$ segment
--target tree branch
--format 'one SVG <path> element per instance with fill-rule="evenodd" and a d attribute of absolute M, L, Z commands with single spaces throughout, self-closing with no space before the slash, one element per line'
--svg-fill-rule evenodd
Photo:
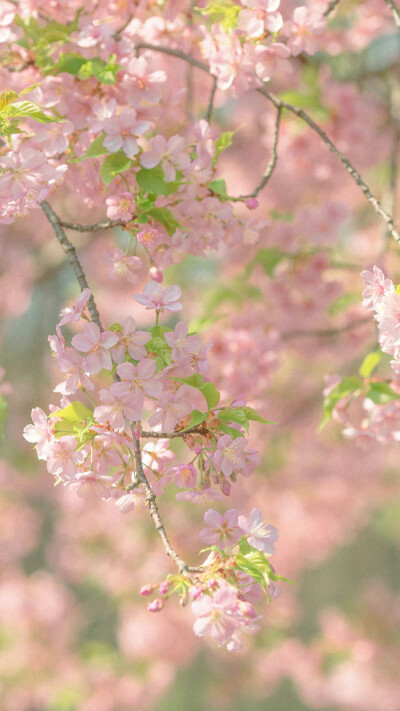
<path fill-rule="evenodd" d="M 173 548 L 166 533 L 165 528 L 160 516 L 155 495 L 144 472 L 141 454 L 140 443 L 138 439 L 133 436 L 136 471 L 136 477 L 142 485 L 145 491 L 150 514 L 156 529 L 162 541 L 167 554 L 175 563 L 181 573 L 187 574 L 199 572 L 203 570 L 201 566 L 196 568 L 188 565 L 176 552 Z"/>
<path fill-rule="evenodd" d="M 396 5 L 393 0 L 384 0 L 386 4 L 389 8 L 393 16 L 396 27 L 400 28 L 400 11 L 398 7 Z"/>
<path fill-rule="evenodd" d="M 58 221 L 61 226 L 75 231 L 82 232 L 93 232 L 93 231 L 109 229 L 119 226 L 125 226 L 127 223 L 132 221 L 125 222 L 121 220 L 107 220 L 103 222 L 90 224 L 91 225 L 82 225 L 80 224 L 67 222 L 59 219 Z"/>
<path fill-rule="evenodd" d="M 217 79 L 214 75 L 213 79 L 213 83 L 211 91 L 207 110 L 205 116 L 205 121 L 210 122 L 212 117 L 213 107 L 216 92 L 217 88 Z"/>
<path fill-rule="evenodd" d="M 59 218 L 48 203 L 47 201 L 42 201 L 41 206 L 46 216 L 54 231 L 57 238 L 63 249 L 72 268 L 81 289 L 90 288 L 78 257 L 75 248 L 66 236 Z M 99 313 L 92 294 L 91 295 L 88 304 L 88 308 L 91 315 L 92 321 L 96 323 L 101 331 L 102 329 Z"/>
<path fill-rule="evenodd" d="M 230 200 L 235 202 L 257 197 L 260 192 L 268 182 L 274 171 L 278 160 L 277 148 L 279 136 L 280 120 L 281 119 L 282 107 L 277 107 L 277 111 L 274 134 L 273 144 L 271 156 L 265 172 L 259 184 L 251 193 L 234 198 L 230 197 Z"/>
<path fill-rule="evenodd" d="M 173 438 L 184 437 L 190 434 L 198 434 L 204 436 L 207 434 L 208 430 L 205 428 L 201 428 L 197 426 L 194 426 L 181 431 L 167 432 L 145 431 L 141 431 L 141 437 L 145 438 L 164 439 L 169 439 Z"/>
<path fill-rule="evenodd" d="M 338 4 L 339 4 L 340 0 L 331 0 L 327 8 L 323 14 L 323 16 L 328 17 L 334 10 Z"/>
<path fill-rule="evenodd" d="M 324 143 L 328 146 L 329 150 L 337 156 L 345 167 L 347 171 L 356 183 L 361 189 L 369 203 L 372 205 L 375 211 L 385 222 L 391 235 L 396 241 L 400 242 L 400 234 L 394 226 L 393 218 L 383 208 L 380 202 L 375 198 L 370 189 L 361 176 L 351 163 L 339 150 L 320 126 L 314 122 L 312 118 L 302 109 L 291 104 L 272 95 L 264 88 L 257 90 L 278 108 L 285 108 L 306 122 L 320 137 Z"/>
<path fill-rule="evenodd" d="M 301 330 L 295 330 L 284 333 L 281 336 L 282 341 L 286 341 L 297 338 L 310 337 L 322 338 L 338 336 L 345 332 L 362 325 L 373 322 L 369 316 L 366 316 L 355 320 L 341 327 L 329 329 Z"/>

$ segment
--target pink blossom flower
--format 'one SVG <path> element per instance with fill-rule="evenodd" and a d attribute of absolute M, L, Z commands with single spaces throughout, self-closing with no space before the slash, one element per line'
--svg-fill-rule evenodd
<path fill-rule="evenodd" d="M 164 238 L 162 234 L 155 228 L 148 227 L 138 232 L 137 236 L 138 242 L 148 249 L 151 250 L 162 244 Z"/>
<path fill-rule="evenodd" d="M 380 343 L 382 348 L 387 352 L 392 352 L 392 347 L 400 345 L 400 294 L 390 291 L 383 295 L 379 304 L 379 310 L 376 316 L 379 325 L 380 335 Z"/>
<path fill-rule="evenodd" d="M 387 278 L 381 269 L 375 265 L 372 272 L 365 269 L 361 274 L 365 284 L 365 288 L 362 293 L 363 299 L 363 306 L 370 311 L 375 311 L 379 310 L 382 303 L 382 300 L 386 293 L 392 293 L 396 290 L 391 279 Z"/>
<path fill-rule="evenodd" d="M 76 492 L 79 497 L 88 500 L 97 499 L 95 498 L 109 499 L 111 495 L 109 488 L 105 485 L 105 481 L 110 481 L 109 477 L 99 475 L 92 471 L 87 471 L 76 474 L 75 479 L 64 482 L 64 485 Z"/>
<path fill-rule="evenodd" d="M 82 451 L 75 451 L 78 445 L 75 436 L 64 436 L 54 441 L 49 446 L 49 450 L 47 456 L 47 466 L 49 473 L 66 480 L 75 478 L 77 471 L 77 465 L 83 463 L 86 454 Z"/>
<path fill-rule="evenodd" d="M 142 449 L 142 454 L 143 466 L 148 469 L 159 474 L 163 473 L 166 466 L 174 459 L 175 455 L 168 447 L 169 439 L 159 439 L 152 442 L 147 442 Z"/>
<path fill-rule="evenodd" d="M 109 196 L 106 200 L 107 209 L 106 212 L 107 217 L 111 220 L 122 220 L 126 222 L 132 219 L 133 215 L 135 214 L 136 208 L 134 197 L 131 193 L 123 192 L 121 194 Z"/>
<path fill-rule="evenodd" d="M 82 352 L 86 353 L 85 364 L 85 369 L 87 373 L 92 374 L 99 372 L 102 368 L 107 369 L 112 369 L 112 360 L 109 351 L 118 341 L 118 337 L 115 333 L 104 331 L 102 334 L 97 324 L 91 322 L 85 324 L 84 330 L 83 334 L 78 334 L 73 337 L 71 342 L 73 347 Z"/>
<path fill-rule="evenodd" d="M 220 646 L 227 641 L 241 624 L 237 613 L 238 603 L 236 590 L 231 586 L 223 582 L 213 595 L 205 594 L 192 602 L 191 608 L 193 613 L 197 618 L 194 623 L 193 629 L 196 636 L 210 635 Z"/>
<path fill-rule="evenodd" d="M 160 162 L 167 182 L 175 180 L 176 174 L 176 169 L 183 170 L 189 167 L 190 163 L 190 157 L 185 151 L 185 139 L 178 135 L 174 135 L 167 140 L 163 135 L 158 135 L 150 140 L 151 151 L 145 152 L 141 155 L 140 160 L 142 166 L 149 169 L 159 164 Z"/>
<path fill-rule="evenodd" d="M 102 144 L 112 153 L 122 150 L 129 158 L 133 158 L 139 151 L 139 146 L 137 141 L 137 137 L 145 133 L 150 127 L 149 121 L 136 120 L 136 111 L 132 108 L 127 108 L 122 111 L 120 115 L 105 119 L 104 124 L 104 130 L 107 135 Z"/>
<path fill-rule="evenodd" d="M 243 30 L 249 38 L 259 37 L 264 34 L 265 30 L 272 33 L 279 32 L 283 24 L 282 15 L 277 11 L 280 4 L 280 0 L 245 0 L 246 9 L 241 10 L 238 15 L 237 22 L 238 29 Z"/>
<path fill-rule="evenodd" d="M 318 50 L 318 43 L 315 37 L 320 34 L 326 29 L 327 23 L 325 18 L 321 14 L 314 12 L 310 12 L 305 6 L 301 6 L 294 9 L 292 21 L 288 21 L 283 24 L 282 33 L 287 37 L 289 37 L 288 46 L 293 56 L 297 56 L 303 51 L 310 55 L 314 55 Z"/>
<path fill-rule="evenodd" d="M 224 545 L 229 547 L 233 544 L 241 537 L 242 533 L 238 526 L 238 512 L 234 509 L 230 509 L 223 515 L 212 509 L 210 509 L 204 513 L 204 521 L 207 527 L 200 532 L 200 537 L 203 542 L 212 545 Z"/>
<path fill-rule="evenodd" d="M 269 555 L 273 554 L 275 552 L 273 543 L 278 539 L 279 532 L 272 524 L 264 524 L 262 512 L 255 507 L 250 513 L 249 519 L 241 515 L 238 518 L 238 525 L 247 536 L 249 544 L 255 548 Z"/>
<path fill-rule="evenodd" d="M 60 317 L 61 319 L 58 325 L 61 326 L 65 325 L 67 323 L 76 323 L 80 319 L 83 312 L 90 298 L 91 294 L 91 289 L 85 288 L 73 302 L 68 305 L 60 311 Z"/>
<path fill-rule="evenodd" d="M 175 496 L 176 500 L 181 501 L 185 501 L 193 503 L 199 505 L 205 505 L 213 501 L 221 501 L 225 499 L 221 492 L 211 488 L 206 488 L 208 489 L 203 489 L 190 491 L 180 492 Z"/>
<path fill-rule="evenodd" d="M 119 364 L 123 362 L 127 351 L 134 360 L 139 360 L 146 357 L 147 352 L 145 346 L 151 339 L 152 337 L 150 333 L 143 331 L 137 331 L 135 321 L 133 317 L 129 316 L 122 323 L 122 333 L 116 332 L 118 337 L 118 341 L 112 350 L 112 355 L 115 362 Z"/>
<path fill-rule="evenodd" d="M 183 356 L 195 353 L 196 351 L 200 350 L 201 344 L 200 336 L 192 335 L 188 336 L 188 326 L 181 320 L 176 326 L 174 332 L 165 332 L 164 337 L 168 345 L 172 348 L 171 355 L 172 360 L 178 360 Z"/>
<path fill-rule="evenodd" d="M 139 257 L 135 256 L 128 257 L 122 249 L 116 247 L 114 249 L 104 251 L 102 255 L 103 262 L 109 267 L 107 273 L 110 278 L 114 280 L 120 280 L 125 278 L 132 283 L 138 282 L 139 276 L 135 273 L 143 267 L 143 262 Z"/>
<path fill-rule="evenodd" d="M 72 122 L 64 119 L 61 123 L 35 124 L 35 141 L 39 141 L 43 146 L 43 150 L 46 157 L 50 157 L 59 156 L 67 150 L 69 146 L 69 136 L 74 132 L 74 126 Z"/>
<path fill-rule="evenodd" d="M 143 493 L 140 491 L 135 491 L 130 493 L 124 494 L 115 500 L 115 505 L 120 509 L 121 513 L 125 514 L 133 510 L 137 510 L 145 506 L 145 501 Z"/>
<path fill-rule="evenodd" d="M 222 472 L 225 477 L 229 477 L 232 473 L 243 469 L 245 464 L 244 449 L 247 443 L 246 439 L 242 437 L 239 437 L 233 440 L 231 435 L 226 434 L 219 438 L 217 448 L 213 457 L 214 464 L 217 470 Z"/>
<path fill-rule="evenodd" d="M 143 358 L 136 366 L 130 363 L 123 363 L 117 366 L 117 372 L 122 381 L 112 385 L 113 392 L 123 395 L 130 395 L 130 401 L 131 407 L 135 409 L 136 415 L 133 419 L 141 419 L 141 414 L 144 402 L 145 394 L 154 397 L 159 397 L 163 388 L 162 384 L 157 377 L 153 377 L 155 373 L 156 365 L 155 360 L 148 358 Z"/>
<path fill-rule="evenodd" d="M 118 387 L 121 383 L 115 383 L 110 386 L 110 390 L 101 389 L 99 394 L 101 402 L 105 404 L 95 408 L 94 412 L 94 416 L 97 422 L 101 424 L 105 424 L 109 423 L 112 428 L 118 432 L 123 432 L 126 425 L 126 419 L 133 421 L 140 418 L 141 414 L 132 398 L 124 393 L 121 394 Z"/>
<path fill-rule="evenodd" d="M 188 488 L 193 488 L 196 483 L 197 474 L 196 470 L 194 466 L 189 464 L 184 465 L 179 465 L 176 470 L 175 477 L 175 483 L 181 488 L 187 487 Z"/>
<path fill-rule="evenodd" d="M 133 57 L 129 62 L 127 69 L 127 74 L 124 76 L 121 87 L 130 105 L 138 105 L 144 101 L 152 104 L 160 102 L 160 91 L 166 79 L 166 73 L 163 70 L 151 71 L 149 61 L 145 56 Z"/>
<path fill-rule="evenodd" d="M 85 371 L 85 358 L 78 353 L 74 348 L 66 348 L 64 352 L 58 357 L 58 364 L 60 371 L 66 374 L 66 378 L 54 388 L 54 392 L 58 392 L 64 395 L 71 395 L 75 393 L 80 386 L 90 391 L 94 391 L 94 386 Z"/>
<path fill-rule="evenodd" d="M 51 428 L 51 424 L 48 419 L 45 413 L 41 408 L 38 407 L 31 410 L 31 416 L 33 424 L 29 424 L 24 428 L 23 435 L 27 442 L 36 443 L 36 449 L 38 458 L 42 460 L 46 460 L 50 451 L 49 445 L 54 439 Z"/>
<path fill-rule="evenodd" d="M 182 385 L 175 393 L 169 392 L 162 393 L 158 399 L 158 404 L 160 409 L 155 412 L 149 419 L 149 423 L 152 427 L 161 423 L 163 431 L 170 432 L 181 419 L 192 411 L 193 407 L 191 400 L 191 390 L 188 386 Z"/>
<path fill-rule="evenodd" d="M 182 305 L 178 301 L 182 293 L 180 287 L 177 285 L 173 285 L 168 287 L 163 290 L 161 286 L 158 282 L 151 281 L 147 283 L 143 290 L 143 294 L 133 294 L 133 298 L 139 303 L 143 305 L 148 309 L 154 309 L 159 312 L 169 311 L 174 312 L 182 309 Z"/>

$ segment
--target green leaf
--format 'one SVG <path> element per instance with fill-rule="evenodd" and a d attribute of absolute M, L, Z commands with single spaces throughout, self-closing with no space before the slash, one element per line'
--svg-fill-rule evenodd
<path fill-rule="evenodd" d="M 196 8 L 196 10 L 202 14 L 208 16 L 212 24 L 220 24 L 225 31 L 228 31 L 235 28 L 237 23 L 237 16 L 242 8 L 231 0 L 211 0 L 205 8 Z"/>
<path fill-rule="evenodd" d="M 78 401 L 75 401 L 63 409 L 53 412 L 50 416 L 51 418 L 56 417 L 61 417 L 65 422 L 69 422 L 73 423 L 80 422 L 93 418 L 93 412 L 86 406 L 82 402 Z"/>
<path fill-rule="evenodd" d="M 219 411 L 217 415 L 219 421 L 225 421 L 235 422 L 244 426 L 248 423 L 248 418 L 244 412 L 243 408 L 226 408 L 226 409 Z"/>
<path fill-rule="evenodd" d="M 381 382 L 374 382 L 370 384 L 368 392 L 366 393 L 366 397 L 370 399 L 377 404 L 386 404 L 393 400 L 400 399 L 400 395 L 395 392 L 387 383 Z"/>
<path fill-rule="evenodd" d="M 257 254 L 251 261 L 247 268 L 248 273 L 252 273 L 255 266 L 260 265 L 268 276 L 272 277 L 278 264 L 284 259 L 288 257 L 288 255 L 277 247 L 271 247 L 269 248 L 265 248 L 258 250 Z"/>
<path fill-rule="evenodd" d="M 4 440 L 4 423 L 6 419 L 8 410 L 8 404 L 6 400 L 3 395 L 0 394 L 0 440 Z"/>
<path fill-rule="evenodd" d="M 253 408 L 249 407 L 245 407 L 244 412 L 249 420 L 256 421 L 266 424 L 276 424 L 276 422 L 274 421 L 270 421 L 260 416 Z"/>
<path fill-rule="evenodd" d="M 167 182 L 161 166 L 158 165 L 150 169 L 141 168 L 136 175 L 136 179 L 139 186 L 146 192 L 154 193 L 156 195 L 164 195 L 166 196 L 172 193 L 175 193 L 182 183 L 178 180 Z"/>
<path fill-rule="evenodd" d="M 8 105 L 2 110 L 2 114 L 10 118 L 30 118 L 40 123 L 58 122 L 63 121 L 63 119 L 47 115 L 34 103 L 30 101 L 20 101 Z"/>
<path fill-rule="evenodd" d="M 217 195 L 222 197 L 226 199 L 230 199 L 227 193 L 227 189 L 226 184 L 224 179 L 217 179 L 207 183 L 207 187 L 208 187 Z"/>
<path fill-rule="evenodd" d="M 219 427 L 220 430 L 226 434 L 229 434 L 232 438 L 233 439 L 244 436 L 243 432 L 239 431 L 234 428 L 227 425 L 221 423 Z"/>
<path fill-rule="evenodd" d="M 165 207 L 161 208 L 153 207 L 147 211 L 146 215 L 151 216 L 155 220 L 163 225 L 170 236 L 174 234 L 175 231 L 181 227 L 180 223 L 176 220 L 173 214 L 169 209 Z"/>
<path fill-rule="evenodd" d="M 74 76 L 77 76 L 81 68 L 87 61 L 83 56 L 75 53 L 68 52 L 66 53 L 61 53 L 58 60 L 53 69 L 54 74 L 64 73 L 68 73 Z"/>
<path fill-rule="evenodd" d="M 204 385 L 204 377 L 199 374 L 194 374 L 189 376 L 181 378 L 182 377 L 172 377 L 171 379 L 177 381 L 195 388 L 201 389 Z"/>
<path fill-rule="evenodd" d="M 189 427 L 195 427 L 199 425 L 201 425 L 204 420 L 205 416 L 205 413 L 203 413 L 197 410 L 193 410 L 191 413 L 191 419 Z"/>
<path fill-rule="evenodd" d="M 211 382 L 206 382 L 200 389 L 206 400 L 209 411 L 217 406 L 221 396 L 215 387 Z"/>
<path fill-rule="evenodd" d="M 221 135 L 215 142 L 216 154 L 215 152 L 214 161 L 215 161 L 221 153 L 231 145 L 233 140 L 233 136 L 235 135 L 236 131 L 231 131 L 229 132 L 225 132 L 221 134 Z"/>
<path fill-rule="evenodd" d="M 365 357 L 360 367 L 359 372 L 360 376 L 364 378 L 369 378 L 372 373 L 380 362 L 383 354 L 379 351 L 373 351 L 375 352 L 368 353 Z"/>
<path fill-rule="evenodd" d="M 9 104 L 13 102 L 19 96 L 15 91 L 11 90 L 6 90 L 0 94 L 0 112 Z"/>
<path fill-rule="evenodd" d="M 340 400 L 349 395 L 355 397 L 361 393 L 363 382 L 356 376 L 350 376 L 342 379 L 340 383 L 332 389 L 330 393 L 324 398 L 323 409 L 324 416 L 318 430 L 321 431 L 331 419 L 334 408 Z"/>
<path fill-rule="evenodd" d="M 103 143 L 105 136 L 107 135 L 103 134 L 96 138 L 91 144 L 86 152 L 79 158 L 75 161 L 71 162 L 79 162 L 87 158 L 95 158 L 110 153 L 109 150 L 104 147 Z"/>
<path fill-rule="evenodd" d="M 343 311 L 348 308 L 352 304 L 360 302 L 360 294 L 353 292 L 348 292 L 341 295 L 329 306 L 328 311 L 328 315 L 335 315 Z"/>
<path fill-rule="evenodd" d="M 105 185 L 108 186 L 117 175 L 129 169 L 131 165 L 131 161 L 122 150 L 115 153 L 112 153 L 105 158 L 99 170 L 100 177 Z"/>

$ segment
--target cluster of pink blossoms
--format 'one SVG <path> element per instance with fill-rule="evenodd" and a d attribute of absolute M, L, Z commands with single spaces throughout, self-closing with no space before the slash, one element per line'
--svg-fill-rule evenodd
<path fill-rule="evenodd" d="M 142 293 L 133 295 L 136 302 L 156 313 L 156 325 L 149 331 L 139 330 L 132 315 L 104 332 L 85 316 L 91 292 L 86 288 L 72 305 L 62 309 L 56 335 L 49 337 L 50 344 L 64 378 L 54 389 L 62 395 L 61 408 L 51 405 L 49 418 L 39 407 L 32 411 L 33 425 L 26 426 L 24 437 L 35 444 L 39 458 L 46 460 L 49 472 L 66 486 L 74 488 L 80 496 L 96 495 L 113 499 L 125 510 L 137 504 L 137 492 L 129 493 L 126 489 L 135 482 L 134 437 L 140 437 L 142 423 L 147 419 L 149 427 L 155 427 L 156 445 L 146 443 L 144 450 L 144 465 L 156 489 L 161 492 L 172 479 L 184 491 L 176 496 L 187 500 L 216 499 L 228 495 L 239 474 L 249 476 L 260 461 L 256 451 L 249 449 L 241 424 L 258 417 L 241 400 L 223 408 L 219 404 L 220 396 L 214 385 L 207 380 L 208 366 L 207 353 L 211 344 L 202 345 L 199 335 L 189 333 L 187 324 L 180 320 L 172 331 L 158 325 L 160 314 L 178 312 L 182 307 L 178 300 L 182 293 L 178 286 L 163 287 L 153 280 L 147 284 Z M 192 458 L 186 464 L 178 465 L 173 462 L 174 456 L 169 447 L 169 434 L 175 435 L 186 428 L 191 430 L 184 437 Z M 83 319 L 83 331 L 72 336 L 71 345 L 67 346 L 61 328 L 66 325 L 74 325 Z M 104 388 L 106 378 L 113 381 Z M 160 438 L 160 430 L 166 434 Z"/>
<path fill-rule="evenodd" d="M 277 598 L 281 590 L 274 582 L 283 578 L 276 574 L 267 557 L 274 553 L 274 543 L 278 537 L 278 531 L 274 526 L 264 523 L 261 510 L 254 508 L 248 518 L 231 509 L 223 515 L 212 509 L 206 511 L 204 518 L 207 527 L 201 531 L 200 537 L 206 543 L 211 544 L 211 552 L 207 559 L 199 569 L 195 581 L 191 583 L 179 575 L 171 575 L 159 584 L 142 586 L 141 595 L 152 595 L 156 590 L 162 595 L 149 603 L 148 608 L 150 612 L 157 612 L 161 610 L 170 596 L 175 593 L 179 595 L 181 605 L 185 606 L 190 600 L 192 612 L 196 618 L 193 627 L 194 633 L 198 636 L 209 636 L 220 645 L 226 644 L 228 651 L 241 651 L 246 636 L 256 633 L 260 628 L 258 621 L 262 618 L 256 612 L 254 604 L 259 601 L 264 591 L 269 600 Z"/>
<path fill-rule="evenodd" d="M 96 497 L 113 500 L 123 513 L 141 506 L 152 496 L 159 496 L 172 481 L 183 490 L 176 497 L 197 502 L 225 498 L 239 474 L 249 475 L 260 460 L 256 452 L 248 449 L 244 432 L 250 419 L 262 419 L 241 400 L 222 407 L 219 403 L 220 395 L 213 384 L 205 377 L 208 371 L 207 353 L 210 343 L 203 347 L 198 336 L 189 332 L 186 322 L 178 321 L 173 331 L 159 324 L 160 314 L 181 311 L 181 289 L 175 285 L 163 289 L 157 281 L 146 284 L 143 293 L 133 295 L 136 302 L 156 314 L 156 325 L 148 331 L 137 329 L 133 315 L 105 331 L 87 317 L 92 293 L 85 288 L 73 303 L 62 309 L 56 335 L 48 338 L 64 378 L 54 389 L 61 394 L 60 409 L 51 404 L 49 416 L 39 407 L 32 409 L 32 424 L 25 427 L 24 438 L 35 444 L 38 458 L 45 461 L 56 482 L 72 489 L 82 498 Z M 279 578 L 265 556 L 272 555 L 278 532 L 273 526 L 265 524 L 260 510 L 254 508 L 248 519 L 231 509 L 224 516 L 213 510 L 206 511 L 205 522 L 208 527 L 201 532 L 202 541 L 212 544 L 209 558 L 192 574 L 183 570 L 158 586 L 163 597 L 151 602 L 148 610 L 159 611 L 172 592 L 179 593 L 182 605 L 192 599 L 192 610 L 196 618 L 193 631 L 199 636 L 208 635 L 232 651 L 240 649 L 245 635 L 258 631 L 258 619 L 253 604 L 263 589 L 269 599 L 279 595 L 274 583 Z M 177 464 L 169 440 L 181 435 L 192 458 L 186 464 Z M 72 337 L 70 346 L 66 345 L 62 330 L 65 325 L 73 327 L 83 319 L 84 329 Z M 137 457 L 137 447 L 146 439 L 150 439 L 142 445 L 140 466 Z M 142 427 L 145 420 L 156 430 L 147 433 Z M 143 594 L 150 594 L 157 586 L 146 586 Z M 113 382 L 103 387 L 108 378 Z"/>

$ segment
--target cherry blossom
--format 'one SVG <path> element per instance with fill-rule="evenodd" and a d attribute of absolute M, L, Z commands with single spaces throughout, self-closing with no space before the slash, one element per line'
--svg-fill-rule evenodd
<path fill-rule="evenodd" d="M 282 32 L 285 36 L 289 37 L 288 46 L 293 55 L 297 56 L 303 51 L 313 56 L 318 50 L 318 41 L 314 38 L 326 30 L 326 21 L 323 16 L 314 12 L 310 12 L 305 6 L 301 6 L 294 9 L 292 21 L 288 21 L 283 24 Z"/>
<path fill-rule="evenodd" d="M 139 145 L 136 139 L 150 129 L 150 122 L 142 120 L 137 120 L 135 108 L 126 108 L 119 115 L 104 119 L 104 129 L 106 136 L 103 142 L 105 147 L 113 153 L 122 150 L 129 158 L 133 158 L 139 151 Z"/>
<path fill-rule="evenodd" d="M 158 312 L 170 311 L 175 312 L 181 310 L 183 306 L 177 301 L 181 296 L 181 290 L 179 286 L 175 285 L 167 287 L 163 290 L 159 283 L 153 281 L 146 284 L 142 294 L 134 294 L 133 297 L 137 302 L 143 305 L 148 309 L 154 309 Z"/>
<path fill-rule="evenodd" d="M 236 542 L 241 537 L 241 531 L 238 526 L 238 512 L 234 509 L 230 509 L 223 515 L 212 509 L 208 509 L 204 515 L 204 523 L 208 526 L 200 532 L 200 537 L 205 543 L 213 545 L 224 545 L 229 546 Z"/>
<path fill-rule="evenodd" d="M 147 352 L 145 346 L 151 339 L 151 333 L 136 330 L 136 324 L 133 317 L 129 315 L 121 324 L 121 333 L 115 332 L 119 339 L 115 346 L 114 345 L 111 352 L 113 358 L 116 363 L 122 363 L 127 352 L 134 360 L 139 360 L 145 357 Z"/>
<path fill-rule="evenodd" d="M 264 523 L 262 513 L 260 509 L 254 508 L 250 513 L 249 519 L 242 515 L 238 516 L 238 524 L 241 530 L 247 534 L 250 545 L 269 555 L 275 553 L 273 543 L 278 539 L 278 531 L 273 525 Z"/>
<path fill-rule="evenodd" d="M 138 256 L 128 256 L 122 249 L 115 247 L 114 249 L 104 251 L 102 257 L 103 261 L 109 268 L 107 273 L 110 278 L 114 280 L 126 279 L 132 283 L 136 283 L 139 278 L 137 272 L 143 268 L 143 262 Z"/>
<path fill-rule="evenodd" d="M 83 334 L 78 334 L 73 337 L 71 342 L 73 347 L 82 352 L 86 353 L 85 364 L 86 371 L 90 374 L 98 373 L 102 368 L 111 369 L 112 365 L 112 361 L 109 349 L 113 347 L 118 341 L 118 336 L 114 333 L 106 331 L 102 333 L 96 323 L 85 323 Z"/>
<path fill-rule="evenodd" d="M 111 220 L 118 220 L 129 221 L 134 215 L 136 210 L 136 206 L 133 195 L 127 192 L 123 192 L 119 194 L 110 196 L 106 200 L 107 209 L 106 211 L 107 217 Z"/>

